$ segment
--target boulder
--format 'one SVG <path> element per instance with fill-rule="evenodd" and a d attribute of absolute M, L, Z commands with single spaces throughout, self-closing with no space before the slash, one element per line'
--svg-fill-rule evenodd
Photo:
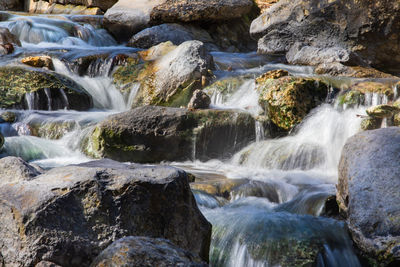
<path fill-rule="evenodd" d="M 171 41 L 175 45 L 179 45 L 185 41 L 194 40 L 198 40 L 204 43 L 212 43 L 213 40 L 209 34 L 204 30 L 198 27 L 193 26 L 189 25 L 182 25 L 174 23 L 170 23 L 166 24 L 163 24 L 147 28 L 134 35 L 128 42 L 128 46 L 147 49 L 151 47 L 159 44 L 164 42 Z"/>
<path fill-rule="evenodd" d="M 0 67 L 0 108 L 34 109 L 49 110 L 63 109 L 65 108 L 77 110 L 86 110 L 92 108 L 92 100 L 90 95 L 78 84 L 69 78 L 60 74 L 42 69 L 27 68 L 18 66 L 8 66 L 4 67 Z"/>
<path fill-rule="evenodd" d="M 337 198 L 341 212 L 346 218 L 353 240 L 364 256 L 368 258 L 373 266 L 397 266 L 400 262 L 400 211 L 399 207 L 400 199 L 400 172 L 398 166 L 400 151 L 400 128 L 393 127 L 362 132 L 350 138 L 343 149 L 339 167 L 339 178 L 337 188 Z"/>
<path fill-rule="evenodd" d="M 41 172 L 33 166 L 30 165 L 26 162 L 20 158 L 16 157 L 8 156 L 10 157 L 5 157 L 0 159 L 0 186 L 7 183 L 17 183 L 21 181 L 27 180 L 31 180 L 35 177 L 41 174 Z"/>
<path fill-rule="evenodd" d="M 59 265 L 48 261 L 41 261 L 34 266 L 36 267 L 63 267 Z"/>
<path fill-rule="evenodd" d="M 400 61 L 398 42 L 400 38 L 398 30 L 400 26 L 400 7 L 396 1 L 350 0 L 281 0 L 265 12 L 252 23 L 250 31 L 253 37 L 259 39 L 258 52 L 266 54 L 285 54 L 290 64 L 308 64 L 315 65 L 330 62 L 338 62 L 348 65 L 356 65 L 371 66 L 378 69 L 397 69 Z"/>
<path fill-rule="evenodd" d="M 0 212 L 1 216 L 0 231 L 0 242 L 1 252 L 6 266 L 31 266 L 40 261 L 49 261 L 62 266 L 88 266 L 98 254 L 114 241 L 125 236 L 144 236 L 166 238 L 176 245 L 198 256 L 207 262 L 211 235 L 211 226 L 198 209 L 188 183 L 188 178 L 185 172 L 171 167 L 164 166 L 154 167 L 122 164 L 108 160 L 103 160 L 72 166 L 61 167 L 52 169 L 30 181 L 23 181 L 13 184 L 0 185 Z"/>
<path fill-rule="evenodd" d="M 85 15 L 102 15 L 105 13 L 99 7 L 92 5 L 87 4 L 90 3 L 100 3 L 100 0 L 93 0 L 95 1 L 89 0 L 28 0 L 29 2 L 27 8 L 30 13 L 45 14 L 62 14 Z"/>
<path fill-rule="evenodd" d="M 301 122 L 311 109 L 315 108 L 319 104 L 323 102 L 326 98 L 328 93 L 328 87 L 326 84 L 319 80 L 311 78 L 305 78 L 286 76 L 276 79 L 268 79 L 268 74 L 266 77 L 262 76 L 256 79 L 256 88 L 260 95 L 259 103 L 265 110 L 273 123 L 284 131 L 288 131 Z"/>
<path fill-rule="evenodd" d="M 188 108 L 191 109 L 205 109 L 209 108 L 211 101 L 210 97 L 204 92 L 201 90 L 195 90 L 193 93 L 193 95 L 188 105 Z"/>
<path fill-rule="evenodd" d="M 323 63 L 318 65 L 315 69 L 315 74 L 324 74 L 332 76 L 341 76 L 359 78 L 378 78 L 376 79 L 383 78 L 397 78 L 390 74 L 385 73 L 370 67 L 354 66 L 346 66 L 337 62 L 332 63 Z"/>
<path fill-rule="evenodd" d="M 151 105 L 157 105 L 178 107 L 187 105 L 193 93 L 193 91 L 202 87 L 202 81 L 207 79 L 211 76 L 210 71 L 214 66 L 211 55 L 206 50 L 203 44 L 199 41 L 187 41 L 177 47 L 173 46 L 171 42 L 163 43 L 146 51 L 140 53 L 140 57 L 132 57 L 127 60 L 127 64 L 116 69 L 113 74 L 114 82 L 120 88 L 128 88 L 130 91 L 134 82 L 140 85 L 137 93 L 132 102 L 132 106 Z"/>
<path fill-rule="evenodd" d="M 86 153 L 97 158 L 106 157 L 120 161 L 147 162 L 173 161 L 194 159 L 208 160 L 214 158 L 227 158 L 240 149 L 255 139 L 255 122 L 250 114 L 226 110 L 198 110 L 190 111 L 186 109 L 160 107 L 156 106 L 145 106 L 136 108 L 130 111 L 111 116 L 97 125 L 83 146 Z"/>
<path fill-rule="evenodd" d="M 134 266 L 150 267 L 157 266 L 163 267 L 172 266 L 204 267 L 208 266 L 198 257 L 189 252 L 178 247 L 166 239 L 145 237 L 129 236 L 120 239 L 114 242 L 103 251 L 96 258 L 90 267 L 111 267 Z"/>
<path fill-rule="evenodd" d="M 254 4 L 251 0 L 211 0 L 207 1 L 197 0 L 192 1 L 184 0 L 119 0 L 115 5 L 106 12 L 104 19 L 104 25 L 118 40 L 128 40 L 134 34 L 154 24 L 171 23 L 184 22 L 182 23 L 195 22 L 208 22 L 229 20 L 239 18 L 251 12 Z"/>
<path fill-rule="evenodd" d="M 65 5 L 73 5 L 77 6 L 82 5 L 88 7 L 97 7 L 105 11 L 114 5 L 118 0 L 43 0 L 47 2 L 60 4 Z M 37 1 L 39 0 L 35 0 L 33 1 Z"/>

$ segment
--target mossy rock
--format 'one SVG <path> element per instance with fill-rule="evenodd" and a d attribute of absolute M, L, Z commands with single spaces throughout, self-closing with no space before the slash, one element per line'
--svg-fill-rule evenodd
<path fill-rule="evenodd" d="M 100 158 L 105 157 L 121 161 L 128 161 L 148 163 L 152 162 L 186 160 L 195 157 L 204 160 L 215 158 L 229 158 L 236 152 L 255 139 L 254 119 L 249 114 L 223 110 L 200 110 L 190 111 L 186 109 L 171 108 L 156 106 L 145 106 L 136 108 L 130 111 L 112 116 L 97 125 L 89 136 L 84 141 L 82 147 L 85 153 L 93 157 Z"/>
<path fill-rule="evenodd" d="M 53 121 L 51 122 L 44 123 L 36 122 L 29 122 L 28 124 L 30 128 L 32 137 L 33 136 L 35 136 L 47 139 L 59 139 L 63 137 L 66 133 L 73 131 L 77 127 L 77 123 L 74 121 Z"/>
<path fill-rule="evenodd" d="M 383 104 L 385 105 L 379 105 L 371 107 L 366 110 L 366 112 L 370 117 L 375 118 L 381 118 L 379 119 L 387 118 L 391 117 L 400 112 L 400 108 L 395 106 L 389 105 Z"/>
<path fill-rule="evenodd" d="M 288 71 L 287 71 L 280 69 L 279 70 L 275 70 L 269 71 L 258 77 L 257 76 L 256 83 L 260 84 L 264 82 L 269 79 L 277 79 L 282 77 L 289 76 L 289 75 Z"/>
<path fill-rule="evenodd" d="M 293 127 L 301 122 L 309 112 L 312 109 L 324 101 L 328 92 L 328 86 L 320 80 L 311 78 L 304 78 L 288 76 L 275 79 L 263 79 L 255 86 L 260 94 L 259 102 L 266 112 L 273 123 L 284 131 L 290 131 Z"/>
<path fill-rule="evenodd" d="M 366 117 L 368 118 L 364 118 L 361 122 L 361 126 L 360 126 L 362 130 L 372 130 L 380 128 L 382 123 L 382 119 L 378 118 Z"/>
<path fill-rule="evenodd" d="M 0 67 L 0 108 L 11 109 L 9 108 L 28 109 L 29 105 L 25 99 L 26 93 L 34 94 L 34 106 L 30 108 L 45 110 L 52 109 L 58 109 L 67 108 L 77 110 L 86 110 L 92 107 L 92 100 L 82 87 L 72 80 L 67 77 L 54 72 L 47 71 L 40 69 L 28 68 L 16 66 L 9 66 L 5 67 Z M 50 104 L 47 96 L 50 96 Z"/>
<path fill-rule="evenodd" d="M 0 118 L 0 120 L 2 120 L 4 122 L 12 123 L 16 121 L 17 117 L 17 115 L 13 112 L 8 111 L 1 113 Z"/>
<path fill-rule="evenodd" d="M 338 104 L 342 106 L 351 107 L 355 107 L 364 104 L 365 100 L 365 94 L 359 91 L 355 90 L 349 90 L 351 91 L 347 91 L 338 97 Z"/>
<path fill-rule="evenodd" d="M 382 83 L 378 82 L 366 81 L 355 84 L 349 89 L 358 91 L 364 94 L 369 93 L 376 93 L 380 94 L 385 95 L 387 96 L 389 100 L 393 99 L 394 94 L 393 89 L 391 84 Z"/>

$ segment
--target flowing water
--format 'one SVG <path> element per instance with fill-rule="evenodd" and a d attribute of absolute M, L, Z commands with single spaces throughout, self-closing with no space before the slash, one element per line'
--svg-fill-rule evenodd
<path fill-rule="evenodd" d="M 357 115 L 365 115 L 365 107 L 348 108 L 328 102 L 313 110 L 305 120 L 287 137 L 271 139 L 267 131 L 259 121 L 255 126 L 258 138 L 227 161 L 213 160 L 204 163 L 197 160 L 170 163 L 193 173 L 202 181 L 212 180 L 238 182 L 226 198 L 209 195 L 201 191 L 193 190 L 200 209 L 213 226 L 213 235 L 210 254 L 211 266 L 290 266 L 294 265 L 339 266 L 360 266 L 344 224 L 337 220 L 325 217 L 326 212 L 325 201 L 334 194 L 337 180 L 337 168 L 341 150 L 347 138 L 359 131 L 361 119 Z M 95 124 L 110 115 L 130 108 L 140 85 L 135 83 L 127 95 L 123 94 L 114 87 L 111 76 L 113 63 L 110 58 L 97 61 L 82 73 L 72 67 L 71 62 L 80 56 L 136 52 L 137 49 L 118 46 L 114 39 L 94 23 L 79 23 L 67 16 L 28 16 L 21 14 L 1 13 L 5 21 L 0 21 L 0 26 L 8 28 L 22 40 L 22 46 L 11 56 L 4 57 L 0 65 L 12 64 L 22 57 L 28 55 L 47 54 L 53 57 L 55 71 L 71 78 L 82 86 L 93 97 L 94 109 L 86 112 L 62 110 L 54 111 L 35 111 L 35 96 L 26 96 L 31 110 L 16 112 L 18 119 L 15 123 L 0 123 L 0 129 L 5 137 L 5 143 L 0 156 L 14 155 L 47 168 L 91 160 L 81 152 L 84 145 L 83 141 Z M 283 64 L 276 58 L 261 57 L 253 53 L 246 54 L 214 52 L 213 56 L 218 69 L 215 73 L 219 80 L 229 77 L 244 77 L 242 82 L 231 86 L 229 94 L 212 93 L 212 107 L 217 108 L 234 108 L 249 112 L 255 116 L 262 112 L 255 89 L 255 77 L 269 70 L 284 69 L 295 75 L 306 76 L 314 75 L 311 67 L 292 66 Z M 383 96 L 370 94 L 366 98 L 366 105 L 388 102 Z M 98 21 L 99 17 L 93 16 L 92 22 Z"/>

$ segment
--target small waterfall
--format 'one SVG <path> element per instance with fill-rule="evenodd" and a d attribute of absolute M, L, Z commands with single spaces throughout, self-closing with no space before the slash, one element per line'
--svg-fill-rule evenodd
<path fill-rule="evenodd" d="M 257 143 L 264 140 L 265 136 L 265 132 L 263 122 L 261 122 L 257 120 L 256 119 L 255 125 L 256 141 Z"/>
<path fill-rule="evenodd" d="M 273 169 L 288 170 L 298 169 L 307 170 L 316 168 L 336 173 L 341 151 L 348 137 L 352 136 L 359 130 L 361 119 L 357 117 L 357 114 L 363 114 L 364 109 L 351 109 L 341 112 L 335 109 L 330 105 L 326 104 L 319 107 L 312 112 L 299 127 L 298 132 L 293 135 L 279 139 L 272 139 L 252 144 L 234 156 L 233 163 L 249 167 Z"/>
<path fill-rule="evenodd" d="M 39 106 L 37 92 L 28 92 L 25 94 L 25 98 L 27 105 L 27 106 L 29 110 L 33 110 L 38 109 Z"/>
<path fill-rule="evenodd" d="M 0 22 L 0 26 L 7 28 L 23 42 L 35 44 L 44 43 L 56 43 L 62 45 L 68 45 L 105 46 L 113 46 L 117 44 L 115 40 L 103 29 L 95 29 L 92 25 L 88 24 L 81 25 L 66 18 L 61 19 L 49 18 L 42 16 L 23 16 L 13 15 L 6 21 Z"/>
<path fill-rule="evenodd" d="M 118 110 L 121 111 L 127 110 L 129 107 L 125 101 L 124 97 L 119 90 L 115 87 L 113 83 L 112 78 L 108 77 L 100 77 L 92 78 L 88 76 L 84 76 L 82 77 L 72 73 L 69 71 L 67 66 L 61 61 L 57 59 L 53 59 L 53 62 L 56 72 L 60 73 L 69 77 L 73 80 L 79 84 L 92 96 L 94 107 L 100 109 Z"/>
<path fill-rule="evenodd" d="M 127 108 L 132 108 L 134 103 L 135 98 L 140 88 L 140 83 L 134 83 L 129 93 L 127 101 Z"/>
<path fill-rule="evenodd" d="M 364 105 L 367 106 L 374 106 L 388 103 L 388 98 L 385 94 L 367 92 L 366 94 L 365 92 L 365 101 Z"/>

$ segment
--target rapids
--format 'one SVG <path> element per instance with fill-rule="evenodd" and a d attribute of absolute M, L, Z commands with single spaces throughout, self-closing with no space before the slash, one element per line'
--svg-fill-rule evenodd
<path fill-rule="evenodd" d="M 349 237 L 342 222 L 323 216 L 326 198 L 335 194 L 335 184 L 337 180 L 337 167 L 342 147 L 347 139 L 359 131 L 361 119 L 356 115 L 364 115 L 365 107 L 348 108 L 332 103 L 326 103 L 313 110 L 302 124 L 286 137 L 275 139 L 270 138 L 268 131 L 257 122 L 257 140 L 226 161 L 212 160 L 204 163 L 197 160 L 168 163 L 189 171 L 204 180 L 216 177 L 227 179 L 247 179 L 251 181 L 248 187 L 231 195 L 230 200 L 222 199 L 194 190 L 195 197 L 202 212 L 213 225 L 213 234 L 210 255 L 211 266 L 285 266 L 308 253 L 316 253 L 311 249 L 317 245 L 323 248 L 317 255 L 317 266 L 360 266 Z M 18 122 L 0 124 L 0 129 L 5 137 L 5 144 L 0 156 L 14 155 L 45 168 L 90 161 L 81 151 L 85 138 L 95 124 L 110 115 L 129 109 L 139 85 L 134 85 L 130 93 L 124 96 L 113 86 L 111 77 L 112 63 L 107 60 L 99 61 L 84 74 L 76 73 L 69 63 L 78 56 L 102 54 L 129 53 L 138 50 L 121 46 L 104 30 L 94 23 L 88 24 L 75 22 L 71 16 L 48 16 L 42 15 L 32 16 L 16 13 L 4 13 L 8 16 L 0 25 L 7 28 L 21 39 L 23 45 L 11 56 L 4 57 L 0 65 L 12 64 L 24 56 L 47 54 L 53 57 L 56 72 L 68 76 L 81 85 L 93 97 L 94 109 L 86 112 L 64 110 L 52 111 L 35 111 L 34 99 L 28 98 L 32 110 L 14 111 L 18 116 Z M 212 107 L 241 109 L 256 116 L 262 111 L 255 88 L 255 77 L 269 70 L 284 69 L 295 75 L 314 76 L 312 67 L 291 66 L 281 63 L 280 59 L 261 56 L 254 54 L 212 52 L 218 69 L 215 74 L 218 79 L 234 76 L 246 75 L 246 81 L 236 88 L 232 87 L 232 95 L 224 96 L 215 92 L 212 96 Z M 367 106 L 388 101 L 378 95 L 370 95 L 366 101 Z M 261 195 L 273 194 L 276 198 L 261 197 L 252 195 L 253 190 L 259 190 Z M 32 136 L 31 129 L 39 129 L 41 138 Z M 345 84 L 352 83 L 350 79 L 337 83 Z M 99 18 L 94 15 L 92 22 Z"/>

